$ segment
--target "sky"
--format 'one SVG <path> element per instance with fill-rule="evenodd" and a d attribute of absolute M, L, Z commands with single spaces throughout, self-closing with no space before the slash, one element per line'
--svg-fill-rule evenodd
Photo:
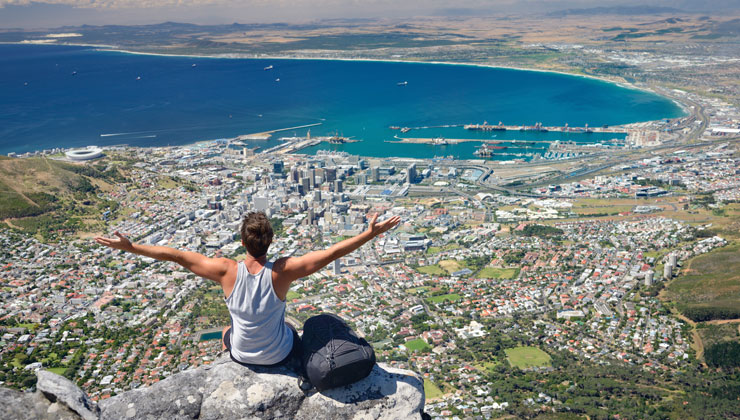
<path fill-rule="evenodd" d="M 292 23 L 341 18 L 400 18 L 420 16 L 459 14 L 495 14 L 543 12 L 573 8 L 584 8 L 621 5 L 645 5 L 671 7 L 689 11 L 712 12 L 734 9 L 740 11 L 740 1 L 736 0 L 553 0 L 317 0 L 38 0 L 0 0 L 0 28 L 52 28 L 68 25 L 147 24 L 171 21 L 205 24 L 258 23 L 287 22 Z"/>

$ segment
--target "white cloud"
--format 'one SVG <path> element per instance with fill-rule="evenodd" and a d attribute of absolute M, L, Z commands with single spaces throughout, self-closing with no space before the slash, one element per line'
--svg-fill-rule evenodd
<path fill-rule="evenodd" d="M 40 0 L 0 0 L 0 7 L 9 6 L 27 6 L 33 3 L 40 4 L 62 5 L 80 8 L 103 9 L 142 8 L 174 7 L 201 6 L 216 4 L 226 2 L 222 0 Z"/>

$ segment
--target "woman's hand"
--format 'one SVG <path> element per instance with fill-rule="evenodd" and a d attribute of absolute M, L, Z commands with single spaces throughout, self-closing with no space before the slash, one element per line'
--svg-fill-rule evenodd
<path fill-rule="evenodd" d="M 373 237 L 383 233 L 398 225 L 401 219 L 400 216 L 394 216 L 386 220 L 376 224 L 378 213 L 375 213 L 373 217 L 368 226 L 368 230 Z"/>
<path fill-rule="evenodd" d="M 133 250 L 133 245 L 129 239 L 125 236 L 120 233 L 117 230 L 114 234 L 119 238 L 108 238 L 99 236 L 94 238 L 96 242 L 100 244 L 111 248 L 118 249 L 130 252 L 134 251 Z"/>

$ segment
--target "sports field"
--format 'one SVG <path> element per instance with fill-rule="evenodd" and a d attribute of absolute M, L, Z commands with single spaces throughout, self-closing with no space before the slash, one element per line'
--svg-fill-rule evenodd
<path fill-rule="evenodd" d="M 434 264 L 435 265 L 422 266 L 417 268 L 417 271 L 424 274 L 435 275 L 446 275 L 448 271 L 446 271 L 438 265 Z"/>
<path fill-rule="evenodd" d="M 508 358 L 507 359 L 512 366 L 524 369 L 534 367 L 543 367 L 551 365 L 551 359 L 549 355 L 536 347 L 524 346 L 504 350 Z"/>
<path fill-rule="evenodd" d="M 517 277 L 520 271 L 520 268 L 498 268 L 486 267 L 479 272 L 476 277 L 482 278 L 497 279 L 512 279 Z"/>
<path fill-rule="evenodd" d="M 446 300 L 451 302 L 455 302 L 459 300 L 460 300 L 461 296 L 458 294 L 452 293 L 454 294 L 447 294 L 430 297 L 427 299 L 431 302 L 436 303 L 440 303 L 445 301 Z"/>
<path fill-rule="evenodd" d="M 416 340 L 411 340 L 405 343 L 404 346 L 410 351 L 414 351 L 426 349 L 431 349 L 431 347 L 425 340 L 421 339 L 414 339 Z"/>

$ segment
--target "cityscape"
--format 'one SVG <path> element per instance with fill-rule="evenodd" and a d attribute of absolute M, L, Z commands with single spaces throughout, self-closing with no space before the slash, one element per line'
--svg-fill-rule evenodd
<path fill-rule="evenodd" d="M 298 326 L 313 315 L 328 312 L 341 316 L 373 346 L 379 362 L 418 373 L 424 380 L 424 411 L 434 419 L 501 418 L 583 419 L 652 418 L 737 418 L 740 414 L 740 288 L 740 107 L 737 32 L 722 43 L 700 40 L 677 53 L 681 40 L 584 46 L 565 40 L 521 43 L 503 64 L 521 63 L 520 52 L 546 49 L 558 57 L 526 67 L 564 71 L 573 63 L 608 79 L 624 80 L 677 102 L 685 112 L 684 116 L 620 125 L 626 136 L 620 143 L 551 141 L 540 155 L 496 160 L 489 155 L 423 158 L 363 156 L 342 151 L 345 136 L 310 136 L 311 127 L 251 133 L 182 145 L 57 147 L 31 152 L 11 152 L 0 159 L 0 217 L 0 386 L 29 391 L 35 388 L 37 370 L 48 370 L 70 379 L 97 403 L 133 389 L 143 389 L 180 372 L 211 364 L 221 355 L 221 329 L 231 323 L 220 286 L 173 264 L 97 246 L 92 237 L 117 231 L 142 244 L 161 245 L 240 260 L 247 254 L 238 234 L 242 218 L 249 211 L 265 211 L 276 233 L 267 259 L 303 255 L 363 232 L 376 212 L 381 220 L 399 215 L 401 225 L 312 275 L 295 282 L 288 293 L 286 319 Z M 394 58 L 401 48 L 405 59 L 472 62 L 482 59 L 466 47 L 394 47 L 337 52 L 310 48 L 294 56 L 322 58 Z M 319 144 L 329 147 L 309 154 L 304 149 Z M 268 138 L 280 141 L 276 147 L 260 146 Z M 468 123 L 480 130 L 485 117 Z"/>

